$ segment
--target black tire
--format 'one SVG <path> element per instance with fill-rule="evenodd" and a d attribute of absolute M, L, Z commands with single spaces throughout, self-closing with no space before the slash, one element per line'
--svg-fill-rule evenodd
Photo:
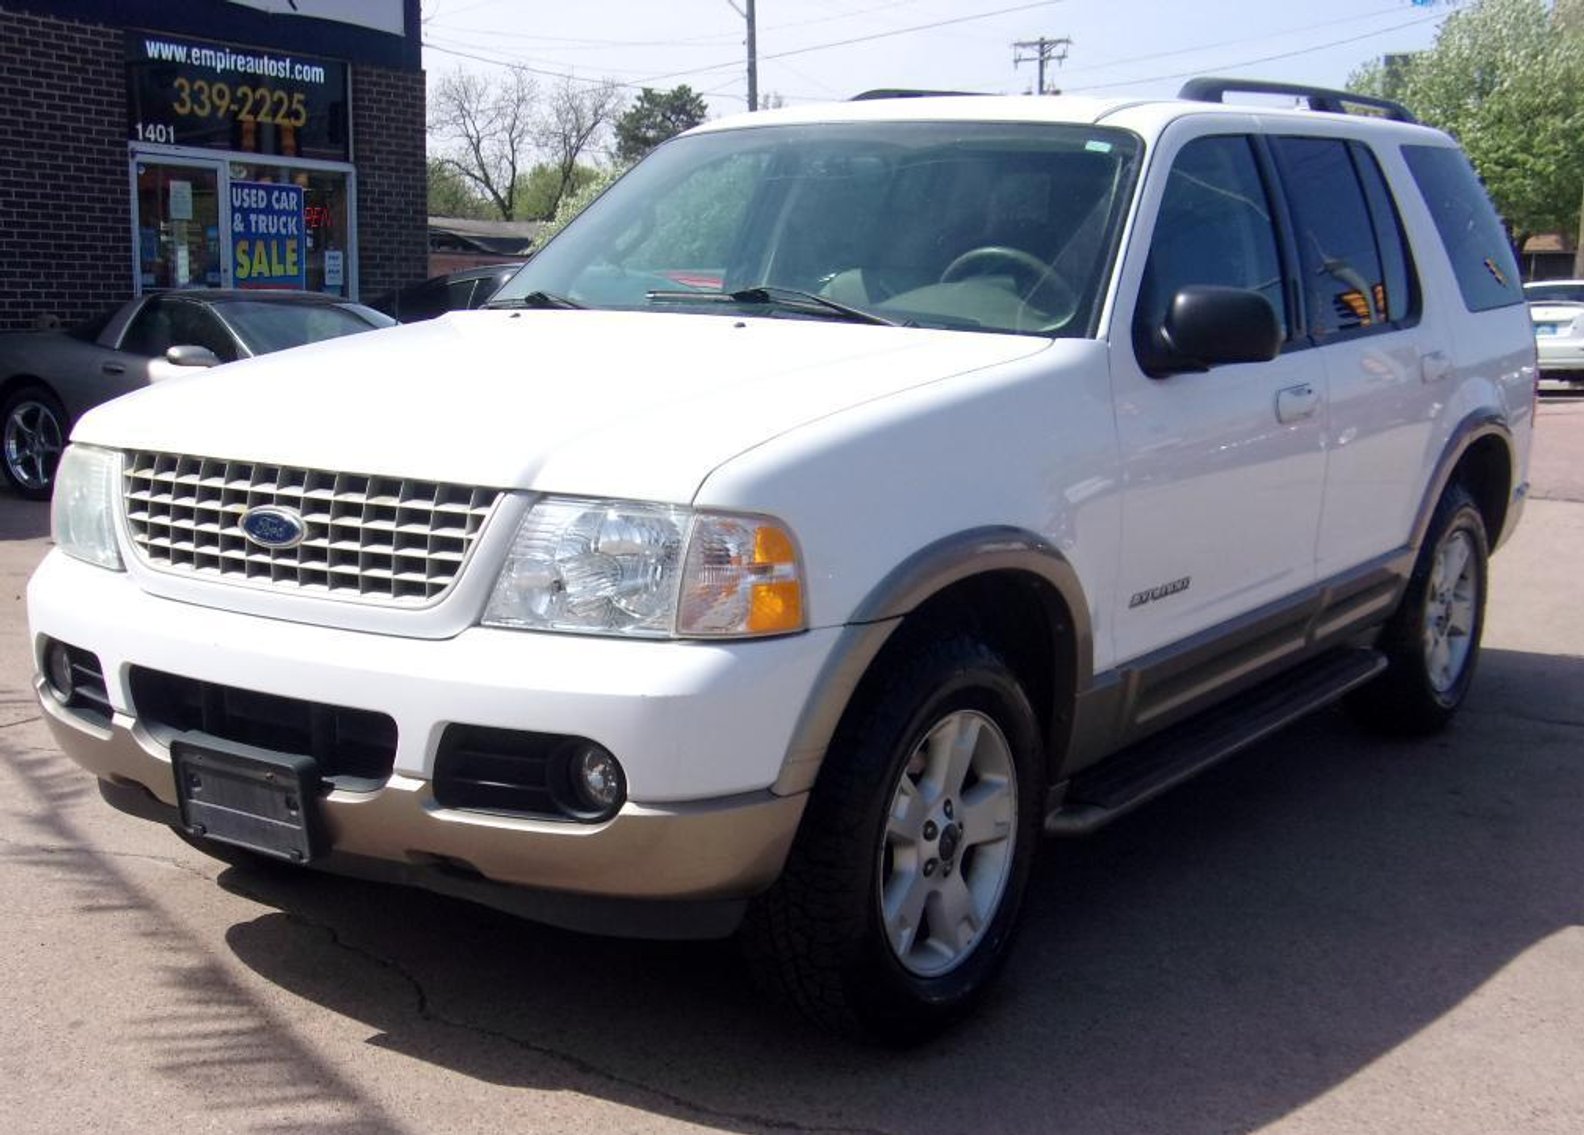
<path fill-rule="evenodd" d="M 891 666 L 849 712 L 830 747 L 781 878 L 751 906 L 741 937 L 750 966 L 761 981 L 819 1025 L 843 1034 L 899 1045 L 921 1043 L 962 1017 L 981 999 L 1009 951 L 1038 835 L 1041 748 L 1036 718 L 1014 674 L 996 653 L 972 637 L 955 636 L 924 643 Z M 950 796 L 954 763 L 964 768 L 956 802 Z M 953 736 L 965 758 L 948 761 Z M 912 921 L 899 912 L 909 905 L 918 912 Z M 941 912 L 964 915 L 952 926 Z M 893 945 L 893 929 L 907 944 Z"/>
<path fill-rule="evenodd" d="M 1350 707 L 1362 722 L 1381 733 L 1397 736 L 1425 736 L 1445 728 L 1465 699 L 1474 676 L 1482 633 L 1487 588 L 1489 544 L 1482 515 L 1466 488 L 1454 482 L 1439 501 L 1399 608 L 1383 629 L 1378 645 L 1389 661 L 1386 672 L 1350 697 Z"/>
<path fill-rule="evenodd" d="M 9 486 L 20 496 L 34 500 L 48 500 L 53 490 L 56 470 L 68 433 L 68 422 L 62 405 L 52 393 L 40 385 L 32 384 L 14 390 L 0 406 L 0 470 Z"/>

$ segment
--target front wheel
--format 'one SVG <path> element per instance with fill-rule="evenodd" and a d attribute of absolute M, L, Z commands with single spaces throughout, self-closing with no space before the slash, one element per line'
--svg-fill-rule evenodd
<path fill-rule="evenodd" d="M 846 719 L 831 746 L 782 878 L 750 911 L 743 940 L 757 974 L 819 1024 L 837 1031 L 897 1044 L 922 1042 L 965 1014 L 982 996 L 1008 953 L 1037 837 L 1039 744 L 1035 714 L 1014 675 L 995 651 L 967 636 L 931 642 L 891 668 Z"/>
<path fill-rule="evenodd" d="M 0 471 L 14 490 L 26 499 L 45 500 L 51 496 L 55 474 L 67 433 L 65 411 L 53 394 L 39 386 L 28 386 L 12 394 L 0 409 Z"/>
<path fill-rule="evenodd" d="M 1450 485 L 1436 509 L 1400 607 L 1383 631 L 1379 644 L 1389 663 L 1384 674 L 1351 697 L 1352 708 L 1366 724 L 1391 735 L 1424 736 L 1445 727 L 1462 703 L 1472 683 L 1482 635 L 1488 571 L 1488 541 L 1482 514 L 1464 486 Z"/>

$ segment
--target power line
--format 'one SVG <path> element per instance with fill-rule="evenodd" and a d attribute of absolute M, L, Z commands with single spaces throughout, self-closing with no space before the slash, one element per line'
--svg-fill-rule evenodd
<path fill-rule="evenodd" d="M 1070 37 L 1048 38 L 1042 36 L 1032 41 L 1021 41 L 1013 43 L 1014 55 L 1014 68 L 1026 61 L 1036 61 L 1038 75 L 1036 93 L 1043 95 L 1047 93 L 1045 77 L 1048 63 L 1054 57 L 1059 64 L 1067 58 L 1067 50 L 1072 44 Z M 1023 55 L 1024 50 L 1032 50 L 1034 55 Z"/>
<path fill-rule="evenodd" d="M 1443 18 L 1441 13 L 1424 17 L 1359 35 L 1290 51 L 1234 63 L 1218 64 L 1212 67 L 1195 68 L 1189 71 L 1067 88 L 1071 91 L 1084 91 L 1101 90 L 1197 76 L 1210 72 L 1231 70 L 1295 57 L 1335 47 L 1358 42 L 1391 32 L 1419 25 Z"/>
<path fill-rule="evenodd" d="M 1193 46 L 1081 65 L 1063 70 L 1068 74 L 1110 70 L 1116 67 L 1254 42 L 1264 41 L 1345 24 L 1356 24 L 1361 20 L 1368 20 L 1396 14 L 1401 10 L 1398 4 L 1371 14 L 1325 21 L 1311 25 Z"/>
<path fill-rule="evenodd" d="M 490 37 L 569 45 L 546 50 L 562 51 L 606 50 L 614 48 L 649 47 L 703 47 L 720 46 L 740 41 L 741 36 L 737 34 L 712 35 L 671 40 L 622 40 L 548 36 L 532 33 L 499 31 L 488 28 L 466 28 L 453 26 L 439 29 L 449 33 L 486 35 Z M 854 11 L 778 24 L 762 26 L 761 31 L 779 31 L 856 18 L 920 2 L 917 0 L 892 0 L 888 3 Z"/>
<path fill-rule="evenodd" d="M 1038 0 L 1036 2 L 958 17 L 835 41 L 759 56 L 761 61 L 781 59 L 828 49 L 879 40 L 954 25 L 1051 6 L 1062 0 Z M 738 60 L 725 63 L 669 73 L 650 77 L 651 83 L 688 75 L 703 74 L 739 66 Z"/>

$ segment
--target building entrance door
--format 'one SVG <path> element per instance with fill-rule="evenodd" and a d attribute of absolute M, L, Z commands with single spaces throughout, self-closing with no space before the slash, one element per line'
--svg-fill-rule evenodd
<path fill-rule="evenodd" d="M 161 160 L 135 154 L 133 161 L 137 291 L 230 286 L 230 266 L 226 252 L 226 235 L 220 223 L 221 163 Z"/>

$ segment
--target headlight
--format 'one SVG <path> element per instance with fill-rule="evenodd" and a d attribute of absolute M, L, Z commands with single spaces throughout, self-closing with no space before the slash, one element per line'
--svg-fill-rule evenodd
<path fill-rule="evenodd" d="M 74 444 L 65 449 L 57 468 L 51 513 L 53 539 L 59 548 L 71 556 L 108 569 L 124 570 L 116 540 L 114 518 L 117 484 L 120 472 L 120 455 L 113 451 Z"/>
<path fill-rule="evenodd" d="M 709 513 L 669 505 L 547 496 L 535 503 L 521 522 L 482 621 L 491 626 L 656 637 L 732 637 L 787 633 L 803 629 L 802 581 L 794 541 L 785 528 L 769 518 Z"/>

